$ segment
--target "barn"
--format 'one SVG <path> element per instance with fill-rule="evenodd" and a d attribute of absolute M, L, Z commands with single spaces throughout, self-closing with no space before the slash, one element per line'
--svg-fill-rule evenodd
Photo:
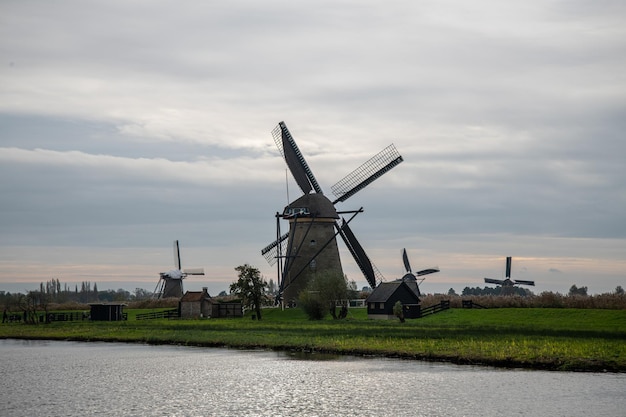
<path fill-rule="evenodd" d="M 179 314 L 181 318 L 191 318 L 212 317 L 212 306 L 213 302 L 208 292 L 207 287 L 203 287 L 202 291 L 187 291 L 179 301 Z"/>
<path fill-rule="evenodd" d="M 395 319 L 393 308 L 396 302 L 399 301 L 404 305 L 404 318 L 418 318 L 420 314 L 420 302 L 419 298 L 413 289 L 411 289 L 407 283 L 403 281 L 394 281 L 392 282 L 384 282 L 378 285 L 371 293 L 366 300 L 368 318 L 373 319 Z"/>
<path fill-rule="evenodd" d="M 243 311 L 241 302 L 220 302 L 214 299 L 209 295 L 206 286 L 200 291 L 187 291 L 179 301 L 179 316 L 182 318 L 210 318 L 239 317 L 243 317 Z"/>

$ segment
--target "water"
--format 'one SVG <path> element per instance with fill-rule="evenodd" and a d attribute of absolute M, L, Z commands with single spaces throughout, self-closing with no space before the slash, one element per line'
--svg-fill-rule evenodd
<path fill-rule="evenodd" d="M 92 415 L 117 416 L 474 416 L 626 416 L 626 374 L 548 372 L 520 370 L 500 370 L 492 368 L 429 363 L 416 361 L 312 355 L 308 358 L 275 352 L 106 343 L 0 340 L 0 416 L 79 416 Z"/>

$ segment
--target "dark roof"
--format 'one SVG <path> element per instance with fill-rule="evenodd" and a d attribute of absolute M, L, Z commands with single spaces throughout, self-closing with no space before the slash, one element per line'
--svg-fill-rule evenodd
<path fill-rule="evenodd" d="M 402 291 L 403 290 L 411 294 L 415 299 L 416 303 L 419 303 L 419 298 L 415 292 L 404 282 L 398 281 L 391 282 L 384 282 L 378 285 L 368 297 L 367 296 L 366 302 L 384 302 L 388 301 L 390 297 L 398 291 Z"/>
<path fill-rule="evenodd" d="M 401 278 L 397 280 L 392 281 L 395 282 L 400 282 L 404 281 L 419 298 L 421 295 L 419 288 L 419 285 L 418 285 L 416 276 L 411 273 L 407 273 Z"/>
<path fill-rule="evenodd" d="M 286 207 L 291 208 L 307 208 L 309 211 L 311 216 L 322 218 L 332 218 L 336 219 L 339 218 L 335 208 L 330 200 L 322 194 L 316 193 L 306 194 L 291 203 Z"/>
<path fill-rule="evenodd" d="M 210 297 L 207 292 L 201 291 L 187 291 L 183 296 L 180 301 L 183 302 L 199 302 Z"/>

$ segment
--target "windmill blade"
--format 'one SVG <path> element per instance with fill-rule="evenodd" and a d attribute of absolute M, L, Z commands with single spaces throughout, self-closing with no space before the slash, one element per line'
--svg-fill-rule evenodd
<path fill-rule="evenodd" d="M 402 157 L 398 152 L 393 144 L 391 144 L 380 152 L 371 158 L 355 170 L 331 187 L 333 193 L 337 198 L 333 203 L 342 202 L 358 192 L 403 161 Z"/>
<path fill-rule="evenodd" d="M 174 242 L 174 258 L 175 268 L 180 271 L 181 267 L 180 253 L 179 246 L 179 242 L 180 241 L 176 240 Z"/>
<path fill-rule="evenodd" d="M 489 278 L 484 278 L 484 282 L 487 283 L 491 284 L 504 285 L 504 281 L 502 280 L 493 279 Z"/>
<path fill-rule="evenodd" d="M 382 281 L 382 277 L 377 277 L 377 271 L 379 276 L 380 274 L 374 267 L 362 247 L 349 227 L 346 221 L 342 217 L 342 225 L 340 226 L 336 223 L 334 224 L 352 255 L 355 261 L 367 280 L 371 288 L 375 288 L 378 282 Z"/>
<path fill-rule="evenodd" d="M 186 275 L 205 275 L 204 270 L 203 268 L 192 268 L 190 269 L 184 269 L 183 272 Z"/>
<path fill-rule="evenodd" d="M 407 273 L 411 273 L 412 271 L 408 258 L 407 253 L 405 248 L 403 248 L 403 251 L 402 255 L 405 268 L 405 270 Z"/>
<path fill-rule="evenodd" d="M 515 284 L 517 284 L 533 286 L 535 285 L 535 283 L 534 281 L 520 280 L 514 280 Z"/>
<path fill-rule="evenodd" d="M 506 258 L 506 278 L 510 278 L 511 276 L 511 270 L 512 256 L 511 258 L 510 256 Z"/>
<path fill-rule="evenodd" d="M 280 244 L 281 253 L 285 253 L 285 246 L 287 243 L 287 238 L 289 237 L 289 233 L 284 233 L 280 238 L 273 242 L 268 245 L 262 249 L 261 253 L 265 258 L 270 265 L 275 265 L 278 259 L 278 250 Z"/>
<path fill-rule="evenodd" d="M 322 193 L 321 188 L 317 182 L 289 131 L 282 120 L 272 131 L 272 135 L 278 148 L 285 160 L 296 182 L 305 195 L 313 190 L 317 193 Z"/>
<path fill-rule="evenodd" d="M 432 267 L 434 268 L 429 268 L 421 270 L 416 272 L 417 276 L 421 276 L 430 274 L 440 272 L 440 269 L 437 267 Z"/>

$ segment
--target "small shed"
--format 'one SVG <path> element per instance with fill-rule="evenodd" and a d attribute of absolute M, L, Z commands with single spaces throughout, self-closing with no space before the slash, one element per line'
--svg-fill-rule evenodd
<path fill-rule="evenodd" d="M 123 313 L 123 308 L 127 304 L 119 303 L 92 303 L 94 304 L 89 304 L 91 308 L 90 315 L 90 319 L 93 321 L 121 321 L 127 319 L 127 313 Z"/>
<path fill-rule="evenodd" d="M 396 281 L 392 282 L 384 282 L 378 285 L 371 293 L 366 300 L 368 318 L 373 319 L 395 319 L 393 308 L 396 302 L 399 301 L 403 304 L 405 318 L 418 318 L 420 315 L 420 299 L 412 288 L 405 281 Z"/>
<path fill-rule="evenodd" d="M 202 291 L 187 291 L 179 301 L 179 314 L 181 318 L 190 318 L 211 317 L 213 314 L 213 301 L 208 293 L 207 287 L 203 287 Z"/>
<path fill-rule="evenodd" d="M 241 302 L 219 302 L 213 304 L 213 317 L 228 318 L 243 317 L 243 307 Z"/>

